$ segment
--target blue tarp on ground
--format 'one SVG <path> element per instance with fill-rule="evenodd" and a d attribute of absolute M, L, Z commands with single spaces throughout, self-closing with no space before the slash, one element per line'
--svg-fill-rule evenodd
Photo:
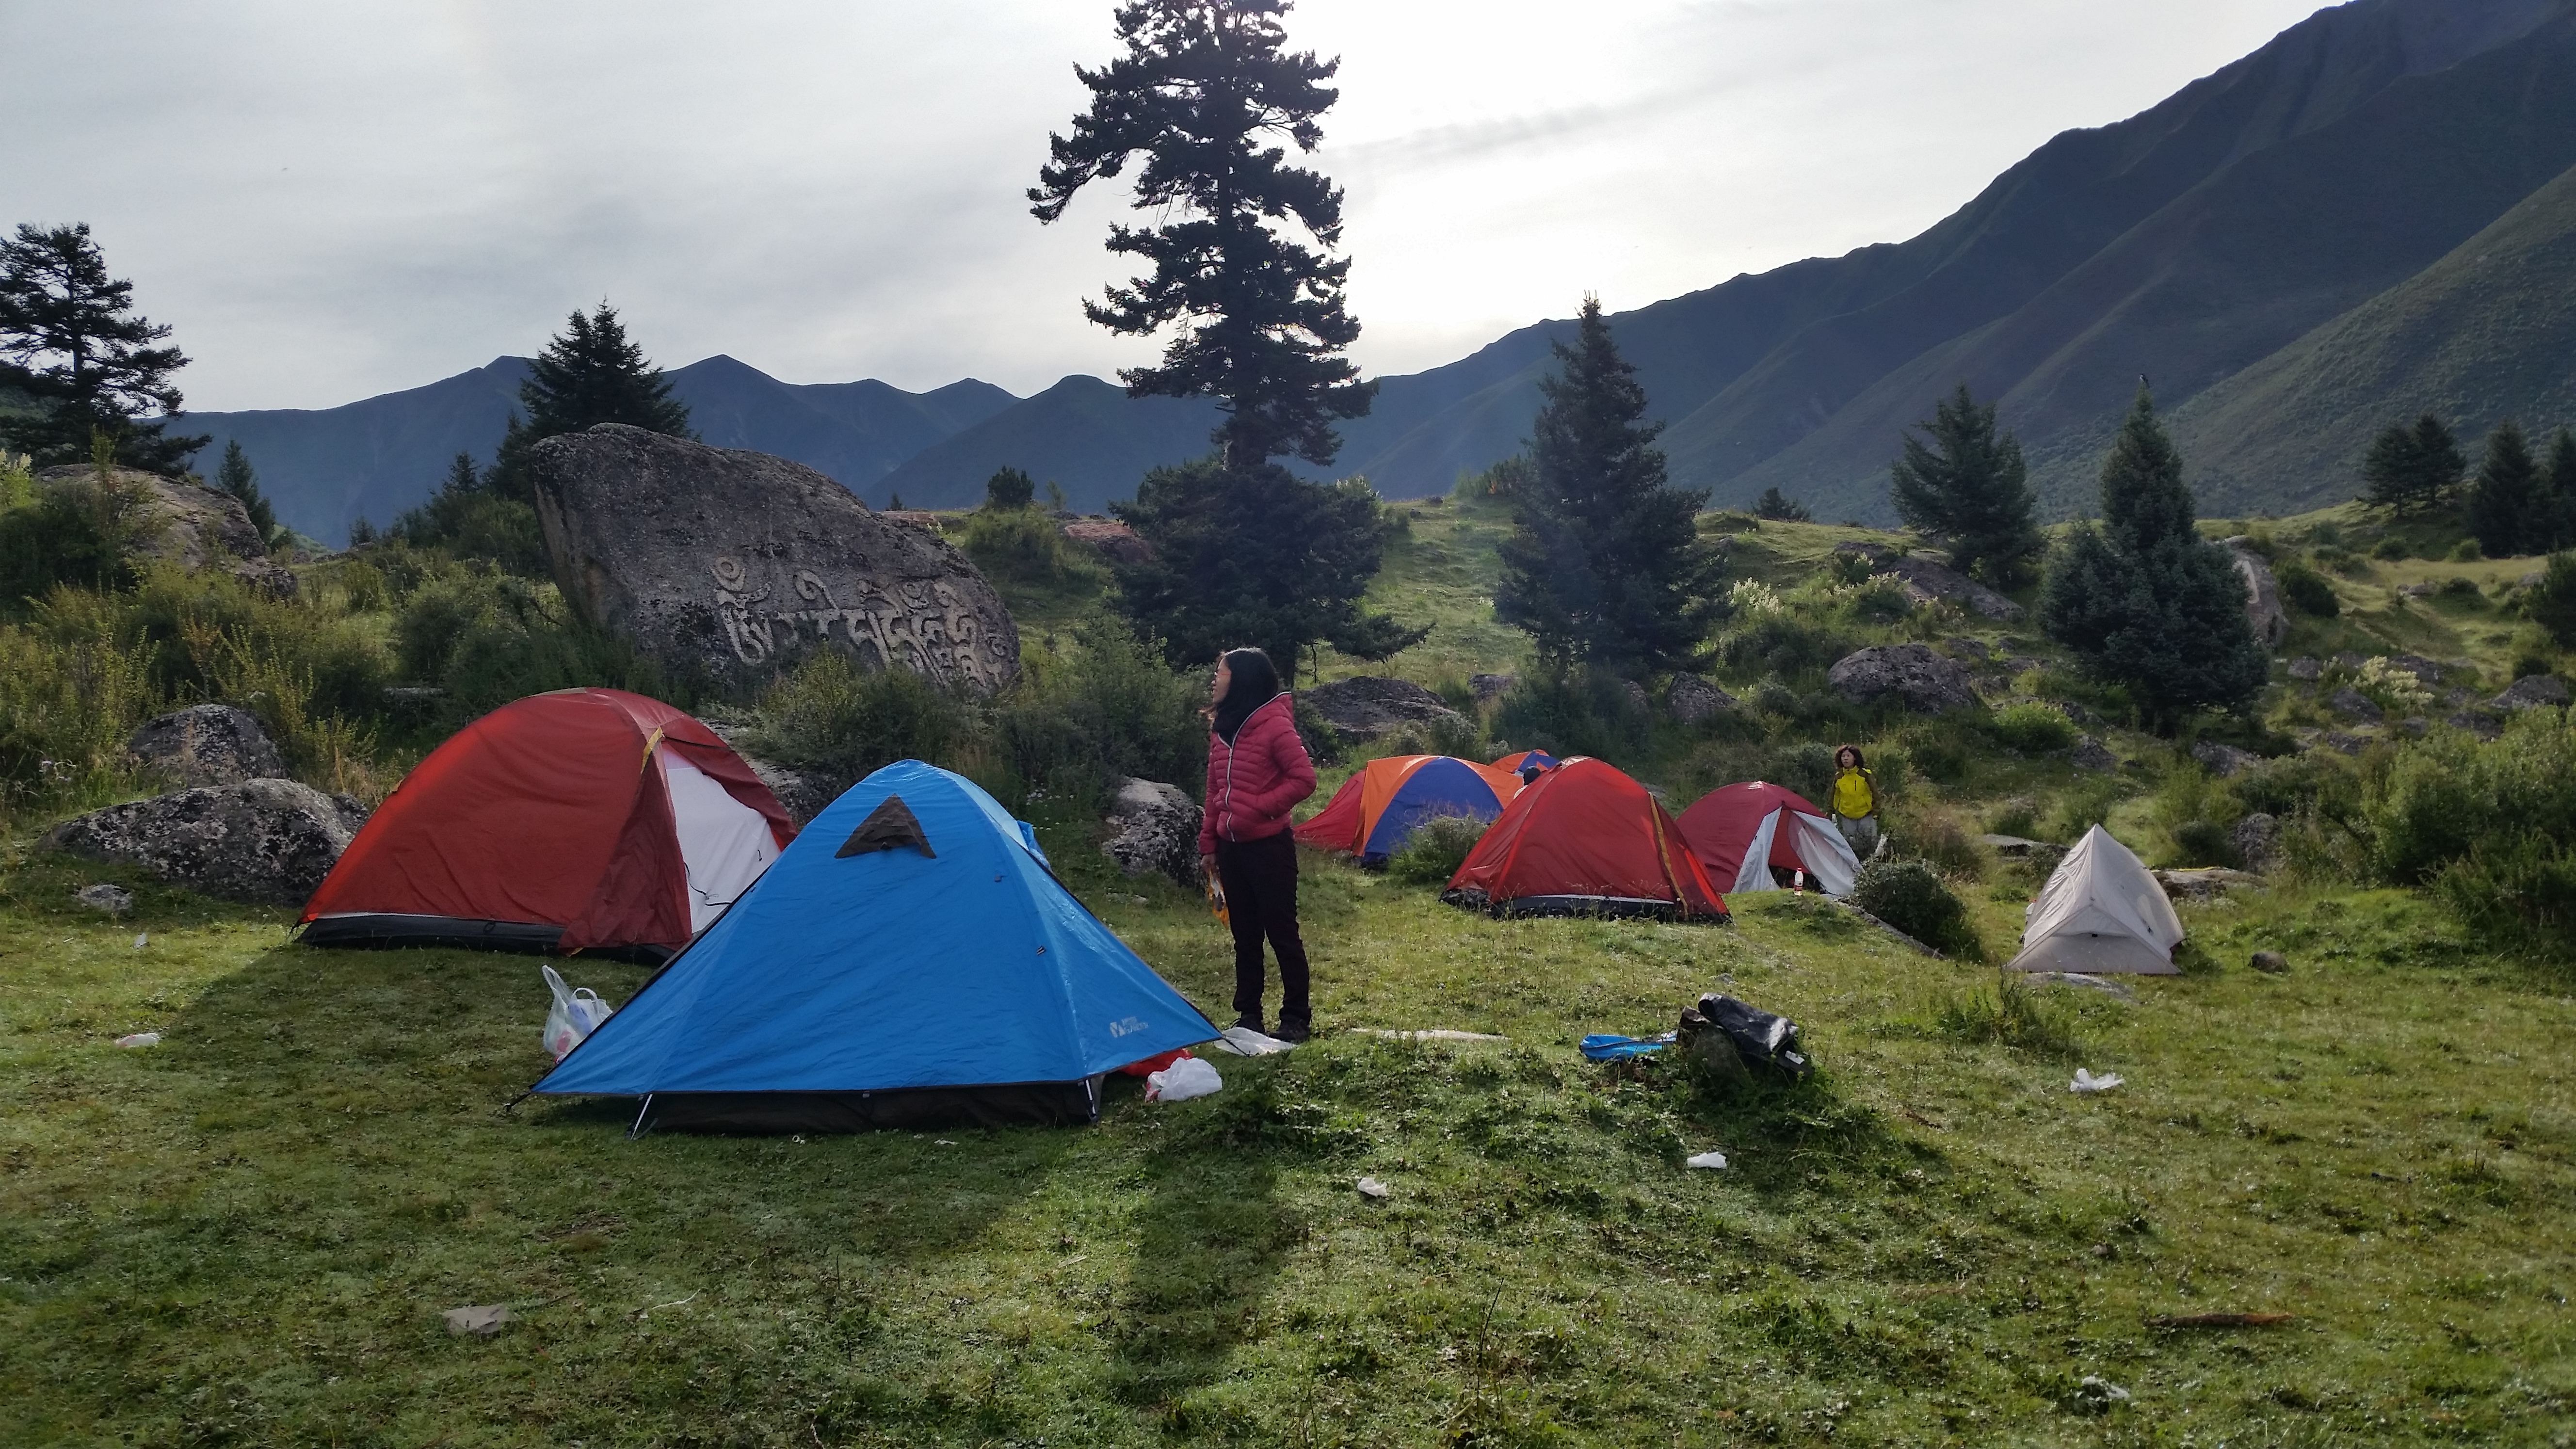
<path fill-rule="evenodd" d="M 923 763 L 906 760 L 877 771 L 817 816 L 741 900 L 536 1086 L 539 1093 L 641 1096 L 650 1093 L 843 1092 L 1074 1081 L 1218 1035 L 1217 1028 L 1055 881 L 1021 824 L 973 782 Z M 838 855 L 889 796 L 900 796 L 935 856 L 909 846 Z"/>

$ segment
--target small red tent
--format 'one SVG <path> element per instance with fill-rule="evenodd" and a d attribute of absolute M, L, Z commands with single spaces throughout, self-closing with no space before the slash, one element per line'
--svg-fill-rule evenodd
<path fill-rule="evenodd" d="M 317 945 L 374 946 L 452 944 L 526 950 L 629 949 L 650 957 L 678 950 L 756 880 L 795 833 L 775 796 L 720 737 L 682 710 L 634 694 L 605 689 L 571 689 L 518 700 L 479 719 L 420 762 L 368 822 L 304 908 L 305 942 Z"/>
<path fill-rule="evenodd" d="M 1757 781 L 1727 785 L 1706 795 L 1683 812 L 1677 821 L 1682 835 L 1703 864 L 1711 880 L 1730 893 L 1777 889 L 1771 868 L 1804 871 L 1812 887 L 1837 898 L 1850 892 L 1860 865 L 1855 853 L 1822 811 L 1785 786 Z"/>
<path fill-rule="evenodd" d="M 1670 816 L 1644 787 L 1604 761 L 1576 756 L 1524 787 L 1489 829 L 1453 877 L 1442 898 L 1454 905 L 1509 914 L 1659 915 L 1690 919 L 1725 918 L 1728 910 Z"/>

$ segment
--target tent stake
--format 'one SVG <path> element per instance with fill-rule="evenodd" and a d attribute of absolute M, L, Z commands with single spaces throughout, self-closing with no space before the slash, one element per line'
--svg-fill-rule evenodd
<path fill-rule="evenodd" d="M 646 1115 L 649 1111 L 653 1094 L 648 1092 L 645 1097 L 636 1119 L 627 1136 L 630 1141 L 635 1140 L 643 1134 Z"/>

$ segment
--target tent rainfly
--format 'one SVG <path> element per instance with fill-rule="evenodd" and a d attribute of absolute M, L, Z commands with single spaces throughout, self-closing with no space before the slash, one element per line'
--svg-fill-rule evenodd
<path fill-rule="evenodd" d="M 1317 848 L 1348 852 L 1369 866 L 1380 866 L 1406 845 L 1415 830 L 1439 817 L 1462 817 L 1489 824 L 1521 789 L 1520 779 L 1508 771 L 1443 755 L 1396 756 L 1367 763 L 1343 784 L 1323 811 L 1294 830 L 1298 842 Z"/>
<path fill-rule="evenodd" d="M 367 822 L 305 907 L 303 942 L 315 946 L 380 947 L 447 945 L 509 950 L 621 952 L 660 962 L 689 941 L 756 880 L 795 835 L 784 808 L 741 758 L 703 723 L 673 706 L 623 691 L 580 687 L 523 698 L 479 718 L 424 759 Z"/>
<path fill-rule="evenodd" d="M 2185 936 L 2178 917 L 2159 884 L 2131 851 L 2096 824 L 2069 852 L 2028 909 L 2022 951 L 2004 968 L 2018 972 L 2180 975 L 2170 956 Z"/>
<path fill-rule="evenodd" d="M 1218 1036 L 1218 1029 L 1092 914 L 1054 876 L 1029 831 L 973 782 L 918 761 L 899 761 L 870 775 L 815 818 L 750 892 L 538 1082 L 535 1093 L 643 1098 L 638 1125 L 751 1133 L 1090 1122 L 1097 1116 L 1099 1076 L 1117 1067 Z"/>
<path fill-rule="evenodd" d="M 1772 869 L 1803 870 L 1811 887 L 1831 897 L 1849 894 L 1860 866 L 1857 856 L 1825 814 L 1795 792 L 1775 784 L 1757 781 L 1727 785 L 1706 795 L 1677 817 L 1680 832 L 1719 888 L 1731 894 L 1779 889 Z"/>
<path fill-rule="evenodd" d="M 1457 907 L 1506 915 L 1598 915 L 1690 920 L 1726 920 L 1727 907 L 1669 815 L 1644 786 L 1602 760 L 1575 756 L 1521 789 L 1455 872 L 1441 899 Z"/>

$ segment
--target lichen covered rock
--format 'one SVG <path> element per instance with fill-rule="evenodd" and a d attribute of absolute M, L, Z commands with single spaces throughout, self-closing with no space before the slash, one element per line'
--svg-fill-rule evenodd
<path fill-rule="evenodd" d="M 87 858 L 135 865 L 171 884 L 221 898 L 261 904 L 300 905 L 313 893 L 365 820 L 366 811 L 348 797 L 333 797 L 290 779 L 257 779 L 236 785 L 198 787 L 81 815 L 56 825 L 43 839 L 43 846 Z"/>

